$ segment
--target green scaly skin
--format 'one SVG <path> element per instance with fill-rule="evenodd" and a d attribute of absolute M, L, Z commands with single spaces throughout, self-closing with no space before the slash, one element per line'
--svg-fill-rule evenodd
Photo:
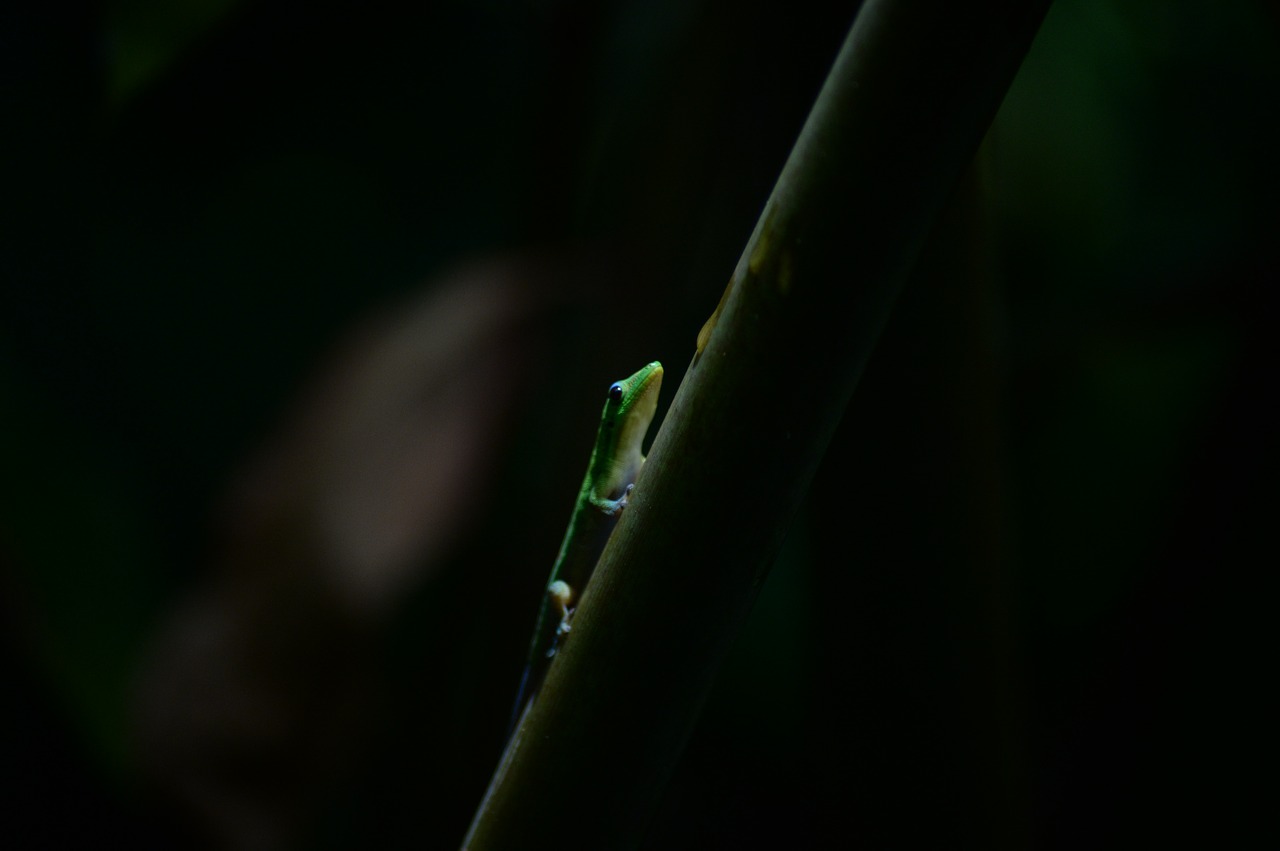
<path fill-rule="evenodd" d="M 512 717 L 512 729 L 527 705 L 532 701 L 561 640 L 569 632 L 574 608 L 624 507 L 644 460 L 640 449 L 655 412 L 663 371 L 661 363 L 654 361 L 609 388 L 591 459 L 581 486 L 561 548 L 552 569 L 535 628 Z"/>

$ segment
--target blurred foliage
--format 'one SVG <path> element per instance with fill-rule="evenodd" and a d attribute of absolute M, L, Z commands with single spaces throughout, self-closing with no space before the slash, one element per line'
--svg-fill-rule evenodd
<path fill-rule="evenodd" d="M 4 748 L 15 810 L 14 847 L 112 840 L 159 847 L 207 842 L 207 824 L 157 795 L 133 748 L 129 714 L 149 644 L 179 601 L 219 565 L 226 495 L 333 346 L 364 319 L 475 259 L 592 257 L 611 273 L 554 296 L 536 348 L 518 349 L 537 372 L 512 429 L 494 442 L 485 499 L 441 566 L 379 626 L 367 665 L 380 686 L 378 723 L 301 834 L 304 847 L 451 847 L 461 835 L 494 761 L 538 589 L 568 509 L 596 410 L 589 394 L 653 356 L 668 362 L 672 386 L 731 269 L 854 11 L 849 4 L 495 2 L 323 8 L 282 0 L 6 9 L 3 285 L 0 289 L 0 535 L 11 702 Z M 1272 825 L 1254 810 L 1244 766 L 1262 743 L 1259 689 L 1273 637 L 1258 580 L 1275 514 L 1273 376 L 1280 92 L 1280 16 L 1266 2 L 1063 0 L 1052 11 L 949 218 L 887 331 L 800 520 L 715 691 L 649 840 L 652 847 L 826 847 L 832 833 L 869 846 L 1079 846 L 1106 836 L 1152 844 L 1191 837 L 1220 843 Z"/>
<path fill-rule="evenodd" d="M 168 4 L 131 0 L 118 0 L 103 7 L 104 40 L 108 55 L 106 63 L 107 95 L 109 102 L 126 103 L 150 83 L 165 74 L 200 38 L 215 28 L 241 4 L 238 0 L 187 0 L 181 3 Z"/>

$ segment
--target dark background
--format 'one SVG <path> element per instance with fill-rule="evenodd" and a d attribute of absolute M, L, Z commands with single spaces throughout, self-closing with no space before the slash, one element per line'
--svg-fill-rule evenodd
<path fill-rule="evenodd" d="M 497 757 L 532 617 L 586 455 L 602 389 L 655 356 L 668 365 L 667 403 L 853 15 L 852 4 L 490 2 L 355 6 L 224 0 L 182 5 L 124 1 L 69 9 L 22 2 L 4 10 L 3 276 L 0 292 L 0 545 L 4 617 L 4 845 L 11 847 L 456 847 Z M 1264 695 L 1275 670 L 1268 576 L 1275 558 L 1275 361 L 1280 17 L 1267 2 L 1079 1 L 1056 4 L 867 371 L 788 543 L 709 701 L 645 847 L 1086 847 L 1277 839 L 1255 777 L 1275 764 Z M 407 543 L 366 569 L 388 579 L 375 606 L 352 605 L 340 577 L 390 527 Z M 409 340 L 443 341 L 373 379 L 360 366 L 398 318 Z M 306 520 L 343 494 L 387 522 L 365 535 Z M 448 472 L 379 502 L 384 469 L 411 470 L 394 448 L 418 439 L 422 469 Z M 432 437 L 376 407 L 388 394 L 421 392 Z M 365 435 L 342 431 L 343 387 L 369 390 Z M 440 293 L 485 320 L 452 319 Z"/>

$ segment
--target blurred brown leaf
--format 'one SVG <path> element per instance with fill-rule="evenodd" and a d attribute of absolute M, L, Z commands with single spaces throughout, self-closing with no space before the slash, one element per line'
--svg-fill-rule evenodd
<path fill-rule="evenodd" d="M 465 269 L 431 286 L 425 295 L 370 317 L 338 348 L 271 442 L 235 481 L 222 522 L 227 542 L 207 582 L 176 610 L 160 632 L 140 683 L 136 730 L 147 774 L 228 847 L 280 848 L 292 845 L 308 813 L 358 750 L 377 683 L 370 673 L 369 642 L 395 603 L 436 568 L 473 515 L 494 471 L 493 461 L 523 397 L 510 389 L 528 387 L 530 323 L 542 299 L 518 263 L 492 263 Z"/>

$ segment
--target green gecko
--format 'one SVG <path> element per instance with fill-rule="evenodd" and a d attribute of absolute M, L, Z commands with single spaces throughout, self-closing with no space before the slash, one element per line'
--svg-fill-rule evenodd
<path fill-rule="evenodd" d="M 644 459 L 640 449 L 655 412 L 663 371 L 661 364 L 656 361 L 609 387 L 591 459 L 581 486 L 564 539 L 552 569 L 535 628 L 510 725 L 513 731 L 526 704 L 532 701 L 549 664 L 565 635 L 570 631 L 573 612 L 631 492 Z"/>

